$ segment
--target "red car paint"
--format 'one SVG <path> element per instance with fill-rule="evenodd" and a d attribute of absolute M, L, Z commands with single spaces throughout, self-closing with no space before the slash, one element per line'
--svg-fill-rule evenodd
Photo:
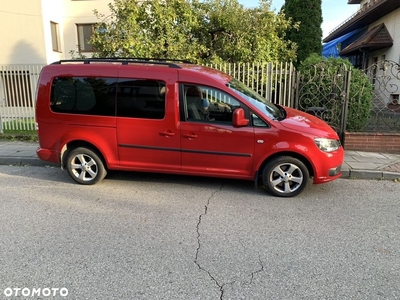
<path fill-rule="evenodd" d="M 229 85 L 233 78 L 226 74 L 210 68 L 184 63 L 153 64 L 149 62 L 123 63 L 118 61 L 60 62 L 44 67 L 39 78 L 36 106 L 36 121 L 38 126 L 39 146 L 37 154 L 40 159 L 66 166 L 66 156 L 70 150 L 79 146 L 87 147 L 97 152 L 104 162 L 105 169 L 113 170 L 143 171 L 256 180 L 269 160 L 281 156 L 295 157 L 305 163 L 315 184 L 331 181 L 341 176 L 340 168 L 344 157 L 343 147 L 329 152 L 320 151 L 315 142 L 314 138 L 324 138 L 338 141 L 338 135 L 323 121 L 306 113 L 284 106 L 284 118 L 271 118 L 260 103 L 233 91 Z M 189 86 L 198 86 L 210 98 L 210 121 L 190 120 L 188 115 L 189 107 L 185 94 Z M 138 110 L 142 115 L 134 117 L 135 109 L 130 107 L 143 102 Z M 231 123 L 236 109 L 240 112 L 236 116 L 243 124 Z M 100 98 L 103 103 L 100 112 L 94 112 Z M 161 96 L 155 97 L 152 93 L 158 89 Z M 127 116 L 123 113 L 130 111 L 132 115 Z M 80 97 L 85 100 L 79 105 Z M 109 104 L 109 111 L 104 110 Z M 230 102 L 224 102 L 228 97 Z"/>

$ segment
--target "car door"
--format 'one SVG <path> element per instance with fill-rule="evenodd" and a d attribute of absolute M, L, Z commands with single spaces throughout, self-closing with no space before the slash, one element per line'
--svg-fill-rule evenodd
<path fill-rule="evenodd" d="M 168 170 L 180 170 L 181 166 L 179 125 L 177 102 L 175 98 L 175 83 L 177 79 L 177 72 L 166 68 L 162 73 L 164 78 L 157 79 L 155 72 L 142 70 L 133 74 L 140 74 L 132 78 L 132 70 L 121 68 L 117 88 L 117 135 L 120 166 L 127 169 L 159 171 Z"/>
<path fill-rule="evenodd" d="M 181 140 L 182 162 L 182 171 L 187 173 L 238 178 L 253 178 L 252 170 L 254 146 L 254 129 L 250 126 L 234 127 L 232 121 L 233 111 L 238 108 L 243 106 L 240 102 L 226 92 L 211 87 L 188 84 L 180 84 L 181 114 Z"/>

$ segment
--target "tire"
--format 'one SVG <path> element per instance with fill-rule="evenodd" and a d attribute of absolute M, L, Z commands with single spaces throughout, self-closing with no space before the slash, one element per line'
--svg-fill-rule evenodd
<path fill-rule="evenodd" d="M 309 172 L 305 164 L 298 159 L 288 156 L 282 156 L 274 159 L 267 163 L 263 169 L 262 178 L 264 186 L 267 190 L 267 191 L 273 195 L 281 197 L 293 197 L 299 195 L 306 187 L 309 181 Z"/>
<path fill-rule="evenodd" d="M 67 154 L 66 161 L 66 167 L 69 174 L 73 180 L 80 184 L 91 185 L 103 180 L 107 173 L 104 164 L 101 158 L 95 152 L 90 149 L 83 147 L 79 147 L 72 150 Z"/>

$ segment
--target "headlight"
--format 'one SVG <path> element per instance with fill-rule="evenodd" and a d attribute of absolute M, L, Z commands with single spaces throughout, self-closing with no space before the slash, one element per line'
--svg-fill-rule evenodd
<path fill-rule="evenodd" d="M 322 151 L 326 152 L 330 152 L 338 150 L 340 146 L 341 145 L 339 140 L 328 139 L 324 138 L 316 138 L 314 141 L 318 148 Z"/>

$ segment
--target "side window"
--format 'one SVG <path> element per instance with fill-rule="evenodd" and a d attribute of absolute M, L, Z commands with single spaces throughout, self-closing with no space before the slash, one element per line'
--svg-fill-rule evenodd
<path fill-rule="evenodd" d="M 252 118 L 252 125 L 255 127 L 269 127 L 263 120 L 256 115 L 256 114 L 253 113 L 251 114 Z"/>
<path fill-rule="evenodd" d="M 185 120 L 192 121 L 202 121 L 232 123 L 233 111 L 241 106 L 239 101 L 223 91 L 211 87 L 192 85 L 184 85 L 181 89 L 184 94 L 184 106 Z"/>
<path fill-rule="evenodd" d="M 117 116 L 122 117 L 157 119 L 163 119 L 165 115 L 166 89 L 165 83 L 160 81 L 143 79 L 119 79 L 117 87 Z"/>
<path fill-rule="evenodd" d="M 115 116 L 115 87 L 117 79 L 115 78 L 78 77 L 56 77 L 53 81 L 52 86 L 50 107 L 52 111 L 61 113 L 82 114 L 110 116 Z"/>

